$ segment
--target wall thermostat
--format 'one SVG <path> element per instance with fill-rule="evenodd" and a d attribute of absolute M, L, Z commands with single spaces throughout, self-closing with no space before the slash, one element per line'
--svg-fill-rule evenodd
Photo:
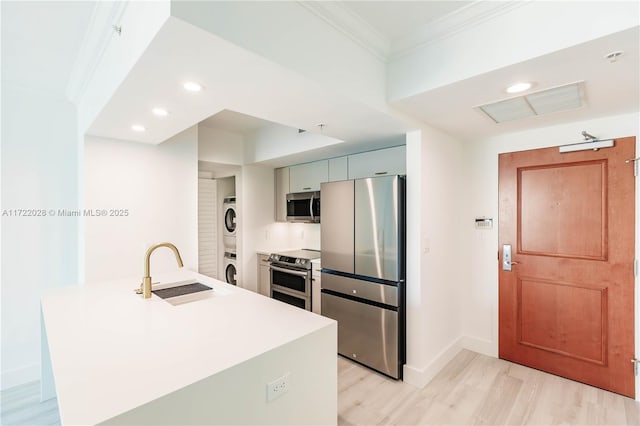
<path fill-rule="evenodd" d="M 493 219 L 491 218 L 475 218 L 475 228 L 478 229 L 489 230 L 493 228 Z"/>

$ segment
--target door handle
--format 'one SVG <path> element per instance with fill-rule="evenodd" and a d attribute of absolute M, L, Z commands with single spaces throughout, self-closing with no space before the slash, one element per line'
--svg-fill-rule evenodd
<path fill-rule="evenodd" d="M 505 244 L 502 249 L 503 253 L 502 254 L 502 270 L 505 271 L 512 271 L 512 265 L 518 265 L 519 263 L 520 262 L 512 261 L 512 246 L 509 244 Z"/>
<path fill-rule="evenodd" d="M 315 222 L 314 212 L 313 214 L 313 209 L 314 195 L 311 195 L 309 207 L 310 211 L 310 215 L 312 223 L 314 220 Z"/>

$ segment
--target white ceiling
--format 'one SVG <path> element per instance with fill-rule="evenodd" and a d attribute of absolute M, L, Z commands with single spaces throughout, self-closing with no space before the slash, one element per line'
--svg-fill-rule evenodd
<path fill-rule="evenodd" d="M 484 137 L 563 123 L 637 111 L 640 106 L 640 59 L 639 55 L 640 27 L 631 29 L 484 74 L 418 94 L 393 103 L 395 107 L 462 140 L 472 140 Z M 584 80 L 586 105 L 581 108 L 497 124 L 473 107 L 517 96 L 507 94 L 505 88 L 514 81 L 531 81 L 537 83 L 529 92 L 541 90 Z M 614 50 L 621 50 L 626 53 L 617 62 L 611 63 L 603 57 Z"/>
<path fill-rule="evenodd" d="M 88 130 L 88 134 L 116 139 L 158 144 L 185 129 L 225 110 L 240 111 L 244 114 L 295 128 L 318 131 L 317 123 L 329 123 L 322 131 L 328 136 L 351 142 L 378 140 L 403 134 L 410 126 L 401 120 L 328 90 L 323 86 L 277 64 L 172 16 L 165 24 Z M 205 88 L 200 93 L 186 92 L 181 85 L 187 80 L 197 81 Z M 150 111 L 158 106 L 170 109 L 168 117 L 156 117 Z M 137 122 L 148 129 L 140 133 L 133 131 L 131 126 Z M 215 52 L 215 55 L 203 55 L 202 52 Z M 239 120 L 233 120 L 236 124 L 228 124 L 237 128 Z"/>
<path fill-rule="evenodd" d="M 401 38 L 452 13 L 469 5 L 473 1 L 452 1 L 350 1 L 336 2 L 353 11 L 390 41 Z"/>
<path fill-rule="evenodd" d="M 2 38 L 2 80 L 20 87 L 41 92 L 64 98 L 67 89 L 68 82 L 94 12 L 96 1 L 43 1 L 39 2 L 23 1 L 0 1 L 2 20 L 1 24 Z"/>
<path fill-rule="evenodd" d="M 160 34 L 113 97 L 91 129 L 91 133 L 113 138 L 157 143 L 199 121 L 237 133 L 248 133 L 273 120 L 290 127 L 312 129 L 320 122 L 334 123 L 324 131 L 330 136 L 346 140 L 382 140 L 408 130 L 412 125 L 355 101 L 348 100 L 263 58 L 259 58 L 210 34 L 171 18 L 165 33 Z M 392 107 L 463 140 L 639 110 L 639 60 L 638 56 L 640 35 L 637 27 L 629 30 L 430 90 L 393 102 Z M 79 51 L 94 14 L 96 2 L 24 2 L 2 1 L 2 81 L 63 97 Z M 507 2 L 475 1 L 364 1 L 360 2 L 330 2 L 356 16 L 391 46 L 390 58 L 400 50 L 444 37 L 477 19 L 488 20 L 491 13 L 500 13 L 507 8 Z M 584 81 L 587 105 L 581 109 L 497 124 L 473 108 L 478 105 L 509 98 L 504 89 L 508 83 L 520 79 L 536 81 L 535 91 L 576 81 Z M 186 78 L 200 79 L 205 85 L 205 91 L 195 96 L 184 93 L 179 84 Z M 150 116 L 149 110 L 157 103 L 172 104 L 171 121 Z M 151 130 L 144 135 L 131 134 L 130 125 L 141 118 L 155 121 Z M 608 63 L 602 56 L 614 50 L 625 50 L 625 55 L 616 63 Z M 202 50 L 220 52 L 215 61 L 201 55 Z M 219 63 L 230 64 L 221 70 Z M 243 111 L 243 116 L 229 110 Z"/>
<path fill-rule="evenodd" d="M 479 75 L 393 102 L 392 106 L 419 120 L 463 140 L 468 140 L 562 123 L 636 111 L 640 108 L 639 27 L 628 30 Z M 457 31 L 522 4 L 509 5 L 505 2 L 437 1 L 349 1 L 345 2 L 320 2 L 331 11 L 346 9 L 355 14 L 382 36 L 391 45 L 399 49 L 412 47 Z M 585 105 L 581 108 L 497 124 L 477 110 L 476 106 L 514 97 L 504 91 L 512 81 L 534 81 L 534 86 L 526 94 L 584 80 Z M 604 59 L 605 55 L 616 50 L 625 51 L 624 55 L 614 64 Z M 362 30 L 361 26 L 352 26 L 344 31 Z M 376 40 L 368 36 L 367 40 Z"/>
<path fill-rule="evenodd" d="M 269 121 L 247 115 L 229 110 L 224 110 L 198 123 L 206 127 L 218 129 L 238 134 L 247 135 L 265 127 L 274 125 L 274 123 Z"/>

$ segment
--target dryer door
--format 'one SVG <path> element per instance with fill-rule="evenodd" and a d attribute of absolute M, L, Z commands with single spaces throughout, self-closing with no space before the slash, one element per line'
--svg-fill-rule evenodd
<path fill-rule="evenodd" d="M 225 229 L 228 234 L 234 234 L 236 230 L 236 213 L 235 208 L 231 207 L 228 207 L 225 211 L 224 219 L 224 223 Z"/>

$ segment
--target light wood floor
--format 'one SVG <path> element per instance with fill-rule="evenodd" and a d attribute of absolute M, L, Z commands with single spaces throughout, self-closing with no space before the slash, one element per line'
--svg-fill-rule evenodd
<path fill-rule="evenodd" d="M 424 389 L 418 389 L 405 383 L 391 380 L 340 357 L 338 363 L 339 376 L 338 425 L 504 425 L 640 425 L 640 403 L 626 397 L 515 364 L 464 350 L 459 353 Z"/>
<path fill-rule="evenodd" d="M 40 382 L 37 381 L 11 388 L 1 392 L 0 400 L 1 406 L 1 414 L 0 425 L 6 426 L 11 425 L 39 426 L 50 425 L 60 425 L 60 421 L 58 407 L 56 399 L 40 402 Z"/>
<path fill-rule="evenodd" d="M 462 350 L 424 389 L 418 389 L 405 383 L 392 380 L 343 358 L 338 357 L 338 424 L 343 425 L 470 425 L 475 424 L 506 425 L 640 425 L 640 404 L 628 398 L 512 363 Z M 56 399 L 39 403 L 39 382 L 34 382 L 1 392 L 1 425 L 60 425 Z"/>

